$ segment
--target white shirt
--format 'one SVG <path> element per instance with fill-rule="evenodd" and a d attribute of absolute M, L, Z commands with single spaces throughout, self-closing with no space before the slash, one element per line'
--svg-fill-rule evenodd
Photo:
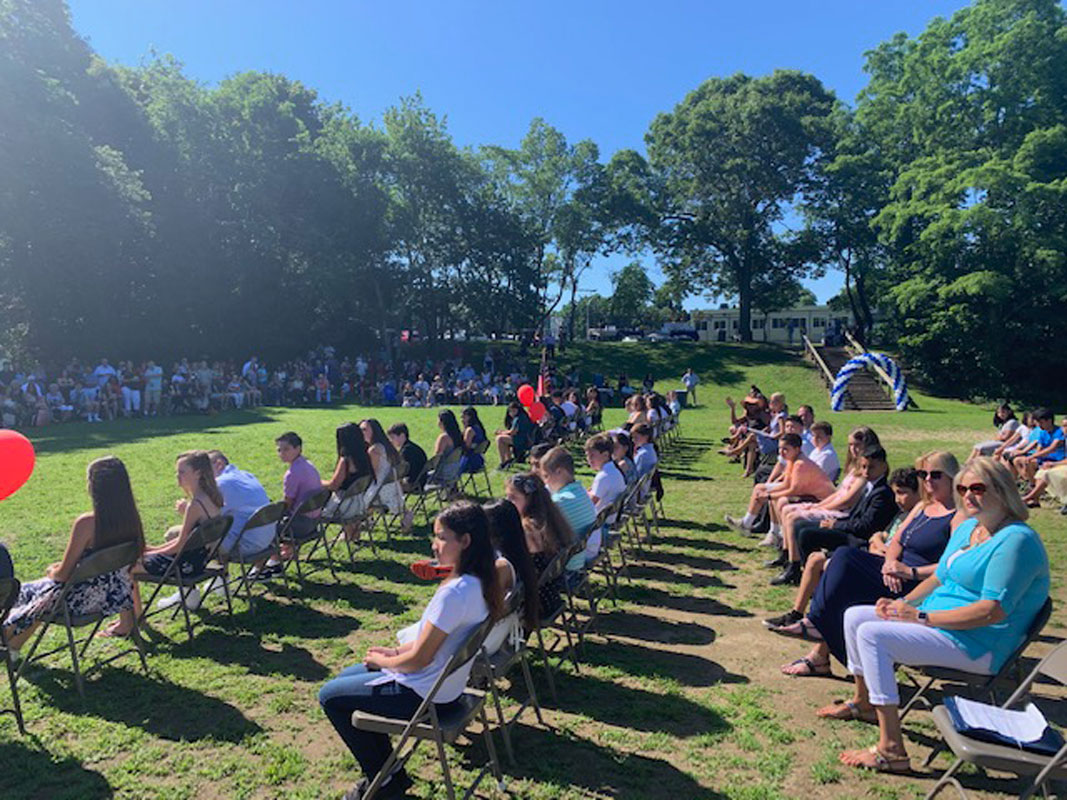
<path fill-rule="evenodd" d="M 837 454 L 831 443 L 827 443 L 824 447 L 814 449 L 809 455 L 809 458 L 820 467 L 824 474 L 832 480 L 835 480 L 840 471 L 840 462 Z"/>
<path fill-rule="evenodd" d="M 815 448 L 813 437 L 810 430 L 804 430 L 801 435 L 802 439 L 802 451 L 803 455 L 810 457 Z"/>
<path fill-rule="evenodd" d="M 595 498 L 595 509 L 598 513 L 613 504 L 626 488 L 625 479 L 620 469 L 612 462 L 607 464 L 596 474 L 589 492 L 591 498 Z"/>
<path fill-rule="evenodd" d="M 115 368 L 109 365 L 100 364 L 92 371 L 92 376 L 96 381 L 98 386 L 103 386 L 111 376 L 118 376 Z"/>
<path fill-rule="evenodd" d="M 568 418 L 574 417 L 578 409 L 577 405 L 569 400 L 564 400 L 560 406 Z"/>
<path fill-rule="evenodd" d="M 477 577 L 467 574 L 442 582 L 422 614 L 414 640 L 418 639 L 424 625 L 430 624 L 447 634 L 428 666 L 415 672 L 403 673 L 383 669 L 382 677 L 371 682 L 373 686 L 392 680 L 415 691 L 421 697 L 425 698 L 452 656 L 458 649 L 464 638 L 475 627 L 485 620 L 489 612 L 483 597 L 481 583 Z M 434 698 L 437 703 L 450 702 L 460 697 L 468 680 L 473 661 L 460 668 L 445 680 Z"/>
<path fill-rule="evenodd" d="M 699 383 L 699 379 L 696 373 L 686 373 L 682 379 L 684 384 L 688 389 L 692 389 L 696 385 Z"/>

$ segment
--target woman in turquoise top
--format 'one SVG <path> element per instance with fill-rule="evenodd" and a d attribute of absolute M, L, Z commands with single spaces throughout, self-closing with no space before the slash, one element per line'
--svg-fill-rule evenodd
<path fill-rule="evenodd" d="M 844 625 L 849 670 L 855 677 L 855 694 L 850 701 L 838 702 L 819 710 L 819 717 L 838 719 L 862 719 L 879 724 L 879 742 L 868 750 L 842 752 L 839 759 L 846 765 L 900 773 L 910 769 L 899 720 L 899 697 L 895 676 L 895 665 L 940 666 L 980 674 L 994 674 L 1023 642 L 1029 628 L 1049 595 L 1050 579 L 1047 554 L 1038 534 L 1023 521 L 1029 516 L 1009 469 L 989 457 L 969 460 L 955 480 L 963 511 L 970 517 L 956 528 L 934 573 L 904 597 L 896 600 L 882 598 L 873 606 L 855 606 L 846 611 Z"/>

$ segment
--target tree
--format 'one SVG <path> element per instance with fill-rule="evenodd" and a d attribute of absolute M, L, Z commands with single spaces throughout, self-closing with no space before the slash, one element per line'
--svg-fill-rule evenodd
<path fill-rule="evenodd" d="M 634 261 L 612 274 L 613 293 L 610 302 L 610 311 L 612 322 L 621 327 L 636 327 L 643 323 L 654 294 L 654 286 L 640 262 Z"/>
<path fill-rule="evenodd" d="M 631 239 L 651 247 L 661 259 L 668 276 L 693 288 L 737 296 L 740 308 L 740 336 L 751 340 L 751 312 L 759 283 L 794 280 L 811 269 L 810 248 L 795 246 L 781 225 L 786 209 L 811 181 L 818 158 L 833 140 L 829 120 L 837 104 L 832 94 L 812 75 L 777 70 L 771 77 L 755 78 L 740 74 L 725 79 L 709 78 L 671 111 L 657 116 L 646 135 L 648 161 L 630 150 L 615 154 L 607 170 L 613 196 L 608 202 Z"/>

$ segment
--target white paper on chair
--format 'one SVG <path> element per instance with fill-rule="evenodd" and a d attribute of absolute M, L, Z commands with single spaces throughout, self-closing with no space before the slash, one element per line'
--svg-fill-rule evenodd
<path fill-rule="evenodd" d="M 1035 742 L 1041 739 L 1048 727 L 1048 722 L 1042 712 L 1031 702 L 1021 711 L 1004 709 L 961 697 L 954 697 L 956 711 L 961 721 L 970 729 L 996 732 L 1007 738 L 1023 743 Z"/>

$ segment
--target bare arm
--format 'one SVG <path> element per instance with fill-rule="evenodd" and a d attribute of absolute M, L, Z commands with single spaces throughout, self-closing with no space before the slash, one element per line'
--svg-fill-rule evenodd
<path fill-rule="evenodd" d="M 329 481 L 322 481 L 323 488 L 333 491 L 337 490 L 343 482 L 347 474 L 347 464 L 344 457 L 340 457 L 337 463 L 333 474 Z M 290 498 L 286 498 L 286 503 L 291 506 Z"/>
<path fill-rule="evenodd" d="M 47 573 L 49 577 L 58 582 L 64 582 L 70 577 L 91 540 L 95 529 L 94 514 L 88 513 L 78 517 L 73 524 L 68 542 L 62 559 L 58 565 L 54 565 L 49 568 Z"/>
<path fill-rule="evenodd" d="M 842 493 L 840 488 L 818 504 L 818 507 L 829 510 L 840 510 L 851 508 L 864 488 L 864 481 L 857 480 L 847 493 Z"/>
<path fill-rule="evenodd" d="M 436 653 L 447 637 L 446 633 L 430 623 L 424 624 L 416 641 L 409 648 L 398 647 L 389 655 L 377 652 L 368 654 L 365 662 L 368 667 L 379 669 L 387 669 L 403 673 L 415 672 L 424 668 L 431 663 Z"/>
<path fill-rule="evenodd" d="M 180 533 L 173 539 L 156 548 L 146 548 L 146 554 L 175 555 L 180 552 L 194 527 L 205 516 L 205 512 L 200 503 L 189 503 L 186 508 Z"/>

